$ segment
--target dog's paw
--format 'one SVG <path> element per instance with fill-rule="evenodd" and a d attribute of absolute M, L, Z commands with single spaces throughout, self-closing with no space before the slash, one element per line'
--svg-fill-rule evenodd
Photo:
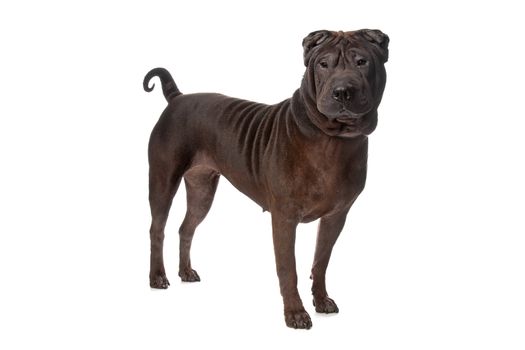
<path fill-rule="evenodd" d="M 179 270 L 179 275 L 182 281 L 185 282 L 199 282 L 200 280 L 200 278 L 198 274 L 195 270 L 191 269 L 185 269 L 180 271 Z"/>
<path fill-rule="evenodd" d="M 287 326 L 291 328 L 300 329 L 310 329 L 312 326 L 312 322 L 310 316 L 304 309 L 296 311 L 285 311 L 285 321 Z"/>
<path fill-rule="evenodd" d="M 336 313 L 340 312 L 334 300 L 326 296 L 322 298 L 316 299 L 314 297 L 313 304 L 315 307 L 316 312 L 321 313 Z"/>
<path fill-rule="evenodd" d="M 167 289 L 170 284 L 166 276 L 167 275 L 157 275 L 155 276 L 150 276 L 150 286 L 151 288 L 162 289 Z"/>

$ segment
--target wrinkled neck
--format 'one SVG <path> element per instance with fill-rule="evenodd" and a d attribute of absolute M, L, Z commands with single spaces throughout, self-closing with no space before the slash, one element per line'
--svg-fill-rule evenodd
<path fill-rule="evenodd" d="M 334 136 L 334 134 L 327 130 L 327 118 L 317 109 L 316 98 L 315 83 L 312 69 L 307 68 L 301 83 L 301 87 L 295 92 L 292 98 L 292 110 L 299 125 L 302 131 L 311 137 L 330 136 Z"/>
<path fill-rule="evenodd" d="M 296 90 L 291 99 L 291 110 L 293 119 L 299 130 L 302 134 L 310 138 L 316 138 L 320 137 L 325 136 L 323 132 L 312 121 L 310 114 L 312 113 L 311 109 L 311 103 L 309 103 L 305 97 L 303 92 L 303 88 L 299 88 L 301 89 Z"/>
<path fill-rule="evenodd" d="M 302 150 L 309 154 L 323 155 L 335 159 L 354 157 L 356 152 L 367 155 L 368 136 L 364 135 L 360 135 L 353 137 L 332 136 L 320 129 L 313 121 L 319 113 L 313 103 L 309 103 L 302 87 L 294 93 L 291 99 L 291 113 L 293 122 L 296 127 L 294 128 L 304 137 L 294 140 L 298 143 Z M 327 118 L 320 114 L 325 120 Z M 315 111 L 311 110 L 315 107 Z"/>
<path fill-rule="evenodd" d="M 309 77 L 307 72 L 304 77 L 300 88 L 294 94 L 292 98 L 292 112 L 300 130 L 308 136 L 313 137 L 318 137 L 322 136 L 329 137 L 336 137 L 341 136 L 341 126 L 338 122 L 329 119 L 318 110 L 315 97 L 315 88 Z"/>

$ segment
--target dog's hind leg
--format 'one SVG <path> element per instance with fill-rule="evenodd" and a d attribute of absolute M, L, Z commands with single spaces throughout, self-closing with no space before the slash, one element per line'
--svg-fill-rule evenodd
<path fill-rule="evenodd" d="M 209 168 L 199 167 L 190 170 L 184 174 L 184 178 L 187 192 L 187 212 L 179 230 L 180 240 L 179 251 L 179 275 L 182 281 L 189 282 L 193 282 L 200 281 L 200 278 L 196 271 L 192 269 L 190 256 L 190 252 L 193 236 L 197 227 L 207 215 L 212 204 L 220 176 L 218 172 Z"/>
<path fill-rule="evenodd" d="M 163 258 L 163 251 L 164 231 L 172 201 L 181 181 L 184 169 L 178 169 L 175 163 L 163 161 L 157 157 L 155 152 L 150 152 L 149 192 L 149 197 L 152 219 L 150 231 L 151 248 L 150 265 L 150 287 L 155 288 L 164 289 L 169 287 L 169 282 L 166 275 Z"/>

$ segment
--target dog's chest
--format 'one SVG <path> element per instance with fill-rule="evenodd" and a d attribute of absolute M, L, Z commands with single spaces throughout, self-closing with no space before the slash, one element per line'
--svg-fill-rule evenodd
<path fill-rule="evenodd" d="M 345 210 L 353 203 L 364 187 L 366 179 L 366 161 L 363 165 L 355 164 L 344 164 L 334 165 L 328 168 L 320 168 L 312 169 L 312 176 L 307 178 L 301 185 L 306 189 L 305 196 L 302 206 L 303 212 L 303 220 L 307 221 L 314 220 L 320 217 Z"/>
<path fill-rule="evenodd" d="M 367 145 L 364 143 L 358 147 L 305 147 L 304 152 L 283 164 L 284 169 L 282 181 L 274 182 L 275 186 L 272 191 L 281 201 L 288 203 L 288 207 L 297 209 L 300 220 L 306 222 L 314 220 L 320 217 L 348 209 L 363 189 L 366 181 L 367 159 Z"/>

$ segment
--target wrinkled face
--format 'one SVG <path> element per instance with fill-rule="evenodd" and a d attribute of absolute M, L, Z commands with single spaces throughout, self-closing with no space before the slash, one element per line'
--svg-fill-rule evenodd
<path fill-rule="evenodd" d="M 386 80 L 384 65 L 388 56 L 388 37 L 384 34 L 377 30 L 362 30 L 353 32 L 338 32 L 320 31 L 312 33 L 303 40 L 304 52 L 309 84 L 317 110 L 326 118 L 330 128 L 337 129 L 339 136 L 354 136 L 363 134 L 368 135 L 374 130 L 377 123 L 377 108 L 380 103 Z"/>

